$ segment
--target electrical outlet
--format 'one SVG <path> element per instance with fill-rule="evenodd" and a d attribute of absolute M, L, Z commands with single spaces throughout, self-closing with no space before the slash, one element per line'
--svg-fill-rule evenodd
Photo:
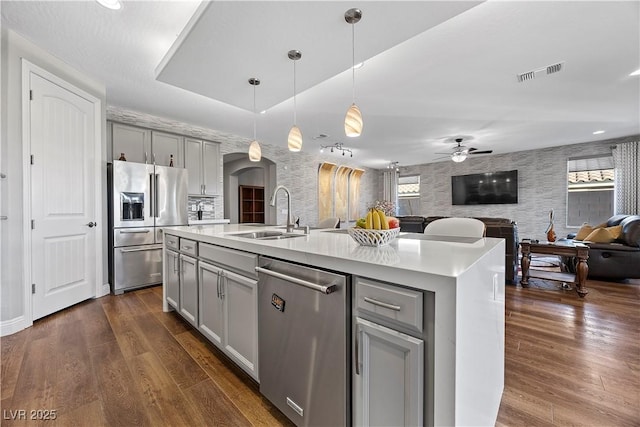
<path fill-rule="evenodd" d="M 191 205 L 191 210 L 192 212 L 196 212 L 197 210 L 197 206 L 198 205 L 195 204 Z"/>

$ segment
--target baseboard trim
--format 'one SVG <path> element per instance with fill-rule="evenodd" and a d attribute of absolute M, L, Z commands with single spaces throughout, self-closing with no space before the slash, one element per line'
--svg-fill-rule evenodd
<path fill-rule="evenodd" d="M 25 316 L 20 316 L 15 318 L 0 322 L 0 335 L 2 337 L 16 333 L 29 327 L 33 324 L 26 321 Z"/>

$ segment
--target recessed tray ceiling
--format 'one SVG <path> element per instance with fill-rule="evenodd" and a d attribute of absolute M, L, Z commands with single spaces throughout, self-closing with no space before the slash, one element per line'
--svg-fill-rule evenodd
<path fill-rule="evenodd" d="M 248 111 L 253 111 L 253 87 L 247 82 L 250 77 L 258 77 L 262 82 L 256 89 L 256 110 L 262 111 L 293 97 L 293 65 L 286 52 L 295 48 L 303 53 L 296 65 L 296 89 L 299 93 L 350 69 L 352 62 L 352 27 L 344 19 L 344 12 L 353 6 L 363 10 L 363 18 L 355 26 L 355 62 L 359 63 L 367 60 L 471 8 L 482 2 L 362 2 L 355 4 L 340 2 L 244 2 L 203 2 L 156 70 L 156 79 L 161 81 Z M 429 55 L 425 52 L 416 52 L 417 56 Z M 412 67 L 410 62 L 397 67 Z"/>

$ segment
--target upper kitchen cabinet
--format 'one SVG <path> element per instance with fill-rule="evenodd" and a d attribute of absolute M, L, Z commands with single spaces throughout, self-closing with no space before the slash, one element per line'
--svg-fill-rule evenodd
<path fill-rule="evenodd" d="M 185 167 L 188 171 L 189 178 L 188 189 L 189 195 L 202 196 L 215 196 L 220 194 L 220 166 L 219 162 L 220 156 L 220 152 L 219 143 L 207 141 L 185 138 Z"/>
<path fill-rule="evenodd" d="M 173 157 L 173 166 L 178 167 L 184 167 L 184 161 L 182 157 L 184 139 L 182 136 L 175 135 L 129 125 L 118 123 L 112 123 L 112 158 L 117 161 L 123 153 L 127 161 L 142 163 L 153 163 L 164 166 L 170 166 L 172 155 Z"/>

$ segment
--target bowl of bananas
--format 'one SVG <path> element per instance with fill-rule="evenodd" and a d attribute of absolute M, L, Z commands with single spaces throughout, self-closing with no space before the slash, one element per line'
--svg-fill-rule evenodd
<path fill-rule="evenodd" d="M 375 209 L 370 209 L 367 213 L 366 217 L 361 218 L 357 221 L 356 226 L 347 230 L 352 239 L 362 246 L 383 246 L 388 244 L 396 238 L 400 231 L 398 220 L 393 217 L 386 217 L 383 211 Z"/>

